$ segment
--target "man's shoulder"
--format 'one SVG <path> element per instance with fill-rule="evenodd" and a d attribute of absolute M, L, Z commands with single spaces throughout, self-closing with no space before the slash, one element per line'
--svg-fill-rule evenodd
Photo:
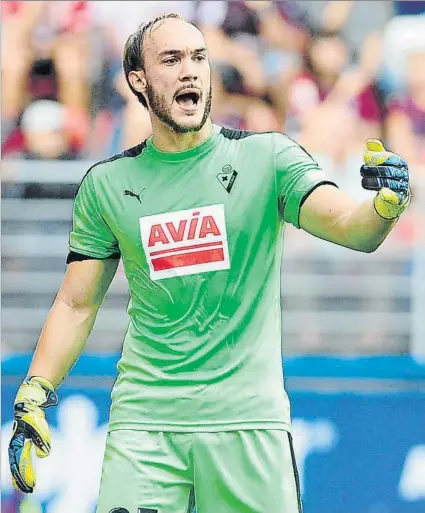
<path fill-rule="evenodd" d="M 269 141 L 273 139 L 279 132 L 275 131 L 271 131 L 263 132 L 253 131 L 238 129 L 223 127 L 221 127 L 220 131 L 220 135 L 229 140 L 236 141 L 248 140 L 252 141 L 261 139 L 263 141 Z"/>
<path fill-rule="evenodd" d="M 244 144 L 251 145 L 256 148 L 261 147 L 273 147 L 285 145 L 290 146 L 296 143 L 285 133 L 278 131 L 267 131 L 261 132 L 221 127 L 220 135 L 226 139 L 239 143 L 239 141 Z"/>
<path fill-rule="evenodd" d="M 124 163 L 130 162 L 141 155 L 146 147 L 146 141 L 143 142 L 131 148 L 127 149 L 108 158 L 99 161 L 91 165 L 87 171 L 83 179 L 89 174 L 98 176 L 107 173 L 112 172 L 120 167 Z"/>

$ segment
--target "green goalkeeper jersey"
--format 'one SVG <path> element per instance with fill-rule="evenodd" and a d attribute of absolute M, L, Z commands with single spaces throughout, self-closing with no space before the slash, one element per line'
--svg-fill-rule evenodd
<path fill-rule="evenodd" d="M 84 258 L 121 258 L 130 289 L 129 323 L 118 368 L 119 375 L 112 391 L 110 429 L 132 429 L 170 431 L 215 431 L 239 429 L 290 429 L 290 408 L 283 381 L 281 353 L 281 322 L 280 277 L 283 230 L 285 221 L 299 227 L 300 208 L 307 195 L 320 184 L 329 183 L 316 162 L 296 143 L 282 133 L 251 133 L 214 126 L 210 137 L 198 146 L 182 152 L 166 153 L 155 148 L 151 138 L 134 148 L 93 166 L 81 182 L 75 201 L 68 262 Z"/>

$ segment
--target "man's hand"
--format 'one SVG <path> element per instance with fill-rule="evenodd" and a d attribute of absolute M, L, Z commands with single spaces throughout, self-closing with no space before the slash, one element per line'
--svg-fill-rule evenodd
<path fill-rule="evenodd" d="M 379 191 L 374 202 L 375 209 L 379 216 L 385 219 L 390 220 L 398 218 L 407 207 L 410 201 L 411 195 L 409 183 L 409 175 L 407 162 L 400 156 L 385 150 L 382 142 L 376 139 L 370 139 L 366 142 L 367 150 L 364 156 L 364 160 L 365 164 L 361 167 L 362 183 L 362 187 L 368 190 Z"/>
<path fill-rule="evenodd" d="M 37 456 L 41 458 L 49 455 L 51 446 L 49 429 L 45 418 L 44 409 L 58 404 L 58 398 L 53 386 L 48 380 L 40 377 L 31 377 L 25 379 L 19 390 L 14 403 L 14 417 L 13 434 L 9 446 L 9 460 L 13 486 L 17 489 L 27 493 L 32 493 L 36 482 L 34 470 L 31 461 L 31 448 L 34 443 Z"/>

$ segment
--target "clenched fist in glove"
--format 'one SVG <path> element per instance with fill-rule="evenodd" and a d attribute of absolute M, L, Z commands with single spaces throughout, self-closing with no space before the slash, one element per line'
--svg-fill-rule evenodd
<path fill-rule="evenodd" d="M 366 142 L 367 150 L 364 156 L 364 160 L 365 164 L 361 167 L 362 183 L 363 188 L 368 190 L 379 191 L 374 202 L 376 212 L 384 219 L 391 220 L 398 218 L 407 207 L 410 201 L 411 195 L 409 181 L 409 175 L 407 162 L 400 156 L 391 152 L 386 151 L 381 141 L 374 139 L 370 139 Z"/>

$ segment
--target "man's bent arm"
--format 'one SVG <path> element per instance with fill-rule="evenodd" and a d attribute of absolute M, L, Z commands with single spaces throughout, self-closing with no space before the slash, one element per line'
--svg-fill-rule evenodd
<path fill-rule="evenodd" d="M 50 381 L 55 388 L 61 383 L 81 353 L 92 330 L 99 309 L 116 271 L 119 260 L 113 259 L 98 260 L 91 259 L 70 263 L 61 287 L 46 319 L 28 374 L 30 376 L 40 376 Z"/>
<path fill-rule="evenodd" d="M 320 238 L 354 250 L 370 253 L 376 250 L 384 240 L 396 223 L 396 220 L 385 220 L 376 213 L 374 206 L 374 197 L 359 204 L 341 190 L 331 185 L 323 185 L 316 188 L 307 198 L 301 208 L 299 221 L 302 229 Z"/>

